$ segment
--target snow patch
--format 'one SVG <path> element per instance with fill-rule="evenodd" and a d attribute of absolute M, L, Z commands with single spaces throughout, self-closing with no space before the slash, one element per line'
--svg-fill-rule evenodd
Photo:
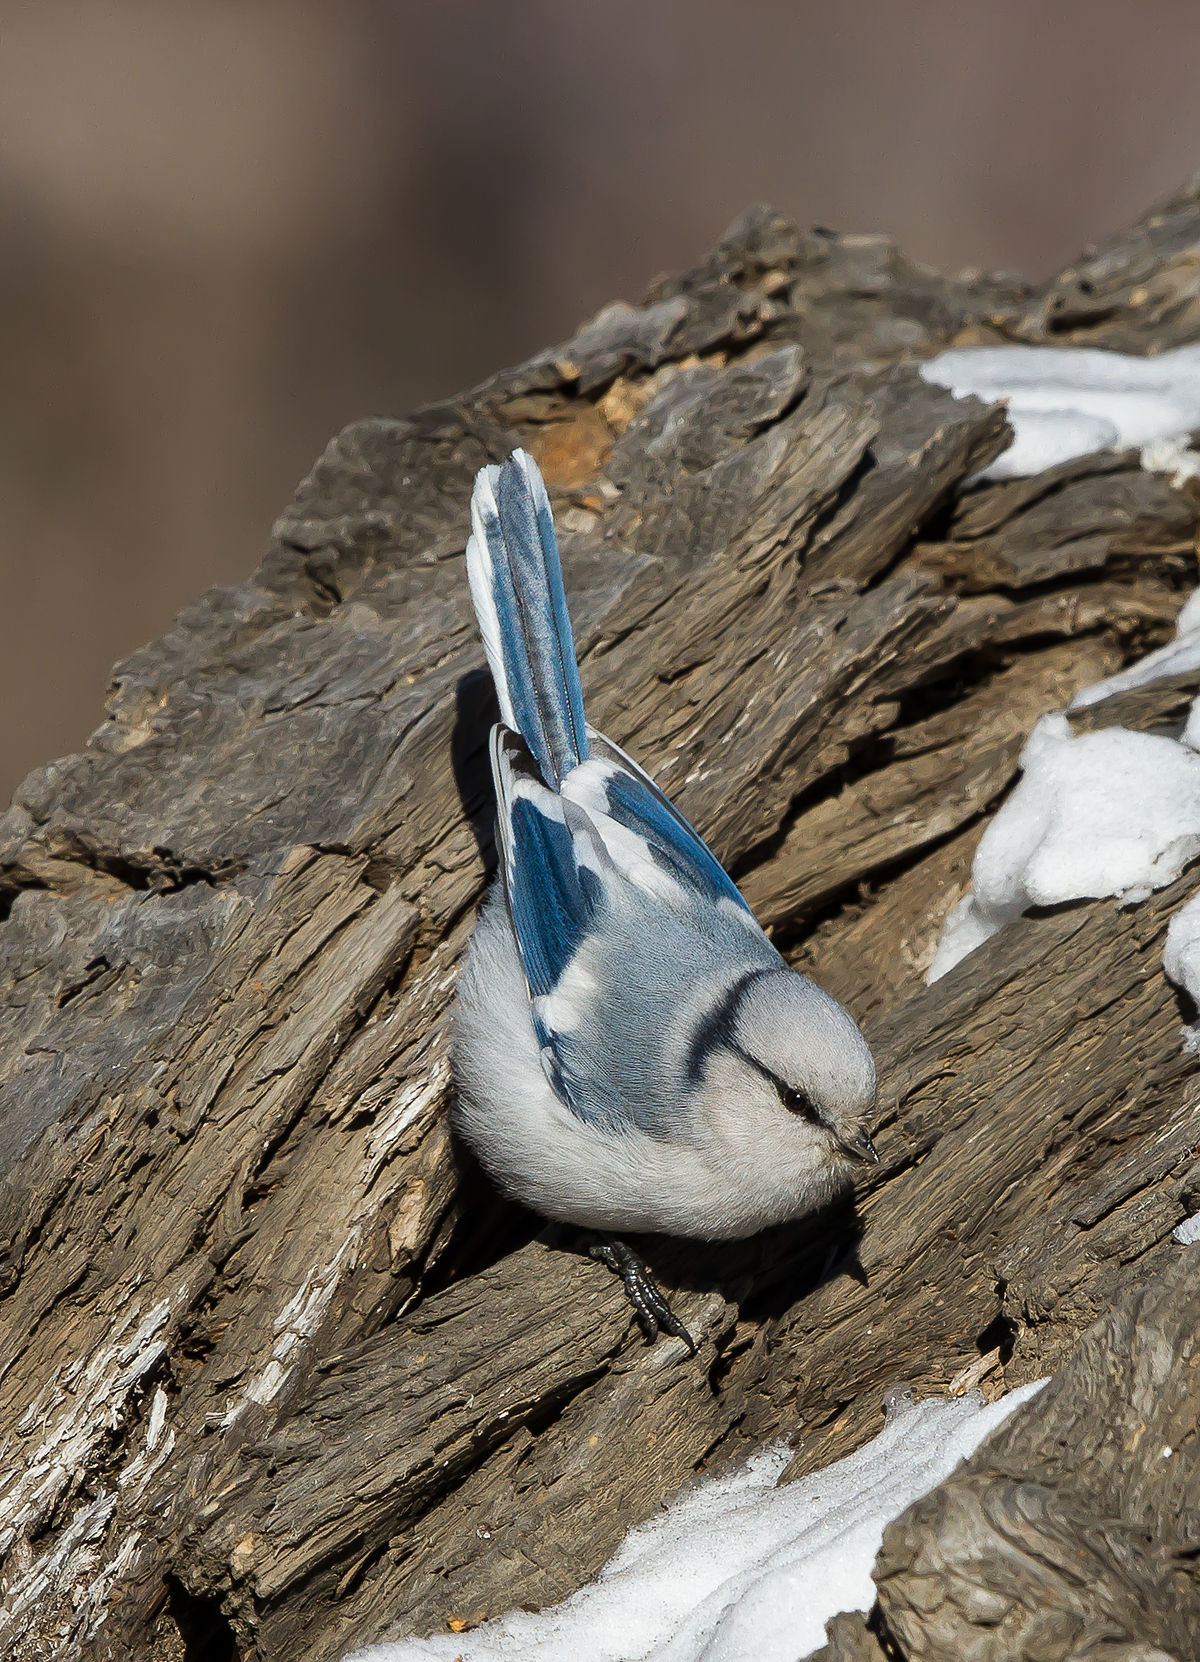
<path fill-rule="evenodd" d="M 1200 460 L 1188 451 L 1186 437 L 1200 426 L 1200 346 L 1186 346 L 1148 358 L 1103 350 L 1011 345 L 994 347 L 948 349 L 920 366 L 921 377 L 958 395 L 1005 403 L 1014 441 L 979 477 L 1001 479 L 1031 475 L 1083 455 L 1109 449 L 1140 448 L 1143 468 L 1166 472 L 1176 485 L 1200 473 Z"/>
<path fill-rule="evenodd" d="M 1164 947 L 1163 962 L 1164 971 L 1170 980 L 1185 991 L 1196 1009 L 1200 1011 L 1200 894 L 1185 904 L 1170 920 Z M 1185 1048 L 1200 1055 L 1200 1023 L 1182 1028 Z M 1197 714 L 1195 704 L 1191 715 Z"/>
<path fill-rule="evenodd" d="M 1175 488 L 1180 489 L 1191 479 L 1200 478 L 1200 454 L 1193 450 L 1184 436 L 1156 440 L 1142 448 L 1140 458 L 1141 465 L 1146 471 L 1163 473 Z"/>
<path fill-rule="evenodd" d="M 1200 589 L 1190 596 L 1177 617 L 1173 639 L 1165 645 L 1111 676 L 1078 691 L 1071 700 L 1070 708 L 1077 709 L 1091 705 L 1113 694 L 1149 684 L 1155 680 L 1200 670 Z"/>
<path fill-rule="evenodd" d="M 1116 728 L 1075 736 L 1063 711 L 1045 716 L 1034 727 L 1021 758 L 1022 777 L 983 835 L 973 864 L 971 888 L 948 915 L 926 980 L 935 982 L 1012 919 L 1032 907 L 1110 896 L 1132 904 L 1172 882 L 1200 849 L 1200 701 L 1195 699 L 1179 739 Z M 1021 346 L 951 349 L 920 366 L 923 378 L 956 394 L 1006 403 L 1015 441 L 984 475 L 999 479 L 1030 474 L 1099 449 L 1140 447 L 1143 466 L 1165 472 L 1177 486 L 1200 476 L 1200 455 L 1188 447 L 1188 434 L 1200 427 L 1200 344 L 1143 359 L 1104 350 Z M 1078 709 L 1163 678 L 1200 672 L 1200 595 L 1198 590 L 1180 611 L 1173 640 L 1125 669 L 1075 693 L 1069 708 Z M 1173 918 L 1164 955 L 1165 972 L 1200 1005 L 1200 913 L 1192 904 Z M 1200 1054 L 1200 1026 L 1185 1030 L 1185 1041 Z"/>
<path fill-rule="evenodd" d="M 791 1453 L 781 1445 L 761 1451 L 736 1473 L 702 1482 L 679 1497 L 662 1515 L 632 1531 L 594 1582 L 560 1605 L 537 1614 L 514 1612 L 470 1631 L 383 1643 L 355 1653 L 347 1662 L 503 1662 L 516 1657 L 555 1662 L 790 1662 L 823 1644 L 827 1620 L 840 1611 L 869 1609 L 875 1598 L 870 1572 L 887 1524 L 944 1478 L 1045 1382 L 1040 1380 L 987 1405 L 977 1391 L 957 1399 L 899 1400 L 882 1431 L 870 1444 L 812 1477 L 778 1487 Z"/>
<path fill-rule="evenodd" d="M 1029 908 L 1084 898 L 1117 897 L 1133 903 L 1173 881 L 1200 850 L 1200 755 L 1173 739 L 1117 728 L 1074 736 L 1066 715 L 1060 712 L 1043 717 L 1036 725 L 1021 756 L 1022 777 L 985 832 L 975 854 L 970 891 L 948 916 L 927 980 L 936 981 L 978 945 Z"/>

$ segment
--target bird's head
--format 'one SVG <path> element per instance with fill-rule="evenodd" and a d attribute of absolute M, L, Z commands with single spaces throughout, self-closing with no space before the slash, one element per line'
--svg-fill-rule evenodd
<path fill-rule="evenodd" d="M 809 1143 L 815 1158 L 826 1155 L 831 1162 L 877 1160 L 868 1125 L 876 1100 L 876 1072 L 872 1055 L 855 1021 L 841 1005 L 811 981 L 781 964 L 779 968 L 751 973 L 732 989 L 704 1043 L 705 1095 L 728 1106 L 754 1109 L 754 1122 L 772 1127 L 784 1137 Z"/>

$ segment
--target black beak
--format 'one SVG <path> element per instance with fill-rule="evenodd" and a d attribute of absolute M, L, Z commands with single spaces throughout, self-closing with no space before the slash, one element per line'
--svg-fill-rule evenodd
<path fill-rule="evenodd" d="M 839 1139 L 839 1143 L 844 1152 L 851 1158 L 858 1161 L 879 1163 L 879 1156 L 871 1139 L 865 1130 L 850 1138 Z"/>

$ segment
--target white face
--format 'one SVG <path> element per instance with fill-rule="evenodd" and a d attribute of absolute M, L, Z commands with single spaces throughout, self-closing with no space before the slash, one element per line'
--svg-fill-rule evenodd
<path fill-rule="evenodd" d="M 811 1142 L 814 1158 L 862 1160 L 875 1158 L 867 1125 L 877 1097 L 874 1062 L 860 1030 L 843 1007 L 805 978 L 789 971 L 764 976 L 748 987 L 724 1041 L 713 1050 L 706 1073 L 704 1096 L 732 1115 L 737 1104 L 759 1126 L 770 1125 L 794 1142 Z"/>

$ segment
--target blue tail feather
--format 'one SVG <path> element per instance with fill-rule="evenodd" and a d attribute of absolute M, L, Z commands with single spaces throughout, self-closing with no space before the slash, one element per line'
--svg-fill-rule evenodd
<path fill-rule="evenodd" d="M 518 449 L 501 467 L 484 469 L 477 481 L 473 505 L 475 533 L 468 548 L 468 565 L 474 602 L 505 721 L 516 726 L 537 763 L 544 780 L 553 787 L 589 755 L 582 696 L 552 514 L 541 476 L 532 458 Z"/>

